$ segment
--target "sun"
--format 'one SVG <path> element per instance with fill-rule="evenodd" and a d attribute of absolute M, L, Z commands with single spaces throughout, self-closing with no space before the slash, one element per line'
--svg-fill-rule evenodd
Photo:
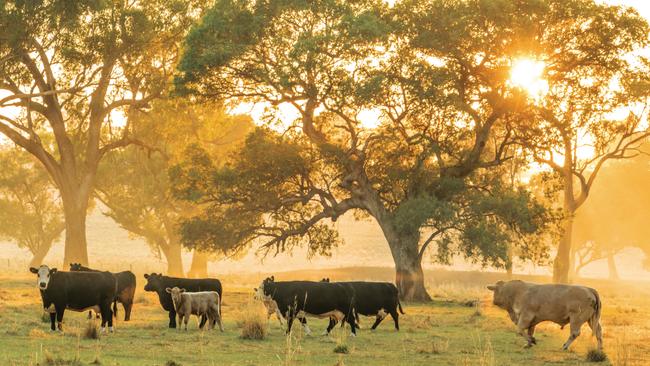
<path fill-rule="evenodd" d="M 514 61 L 512 65 L 510 73 L 509 84 L 514 87 L 520 88 L 526 91 L 531 97 L 538 98 L 544 95 L 548 90 L 548 82 L 542 77 L 544 76 L 545 62 L 527 58 L 523 58 Z"/>

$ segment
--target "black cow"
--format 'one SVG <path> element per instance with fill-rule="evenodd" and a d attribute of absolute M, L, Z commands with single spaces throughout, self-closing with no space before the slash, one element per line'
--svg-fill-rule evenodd
<path fill-rule="evenodd" d="M 111 333 L 113 329 L 111 303 L 114 303 L 117 286 L 116 279 L 108 272 L 60 272 L 55 268 L 51 269 L 47 266 L 43 265 L 38 268 L 31 267 L 30 271 L 38 275 L 37 285 L 40 290 L 44 308 L 50 315 L 52 331 L 56 330 L 55 325 L 55 318 L 58 323 L 58 329 L 62 331 L 62 323 L 64 311 L 68 309 L 81 312 L 92 309 L 101 314 L 102 321 L 101 326 L 103 332 L 107 322 Z"/>
<path fill-rule="evenodd" d="M 352 288 L 355 294 L 355 313 L 358 321 L 358 314 L 366 316 L 376 316 L 376 320 L 371 329 L 374 330 L 389 313 L 394 321 L 396 330 L 399 330 L 399 315 L 398 311 L 404 314 L 398 295 L 398 290 L 394 284 L 386 282 L 374 282 L 353 281 L 349 282 L 336 282 Z M 337 320 L 331 317 L 327 332 L 329 332 L 336 324 Z M 330 282 L 329 278 L 324 278 L 321 282 Z"/>
<path fill-rule="evenodd" d="M 223 300 L 222 293 L 222 287 L 221 282 L 217 279 L 188 279 L 164 276 L 161 274 L 152 273 L 143 275 L 147 279 L 147 283 L 144 287 L 145 291 L 156 292 L 158 295 L 160 303 L 164 310 L 169 311 L 169 328 L 176 328 L 176 313 L 171 295 L 165 289 L 176 287 L 184 289 L 188 292 L 215 291 L 219 294 L 221 300 L 220 305 Z M 202 316 L 200 326 L 202 328 L 207 320 L 206 316 Z"/>
<path fill-rule="evenodd" d="M 129 321 L 134 300 L 134 296 L 136 288 L 136 276 L 130 271 L 124 271 L 116 273 L 111 273 L 116 279 L 118 284 L 117 289 L 116 300 L 121 303 L 122 303 L 125 311 L 124 321 Z M 85 267 L 78 263 L 70 263 L 70 271 L 80 272 L 78 271 L 93 272 L 103 272 L 101 271 Z M 114 310 L 114 316 L 117 316 L 117 307 Z"/>
<path fill-rule="evenodd" d="M 335 317 L 342 320 L 342 324 L 347 321 L 351 326 L 352 334 L 356 336 L 356 327 L 354 314 L 355 296 L 354 292 L 351 288 L 335 283 L 299 281 L 275 282 L 274 277 L 264 279 L 256 293 L 258 299 L 275 301 L 280 312 L 287 320 L 287 334 L 290 333 L 293 321 L 297 318 L 302 322 L 307 332 L 310 332 L 303 318 L 310 316 L 322 318 Z"/>

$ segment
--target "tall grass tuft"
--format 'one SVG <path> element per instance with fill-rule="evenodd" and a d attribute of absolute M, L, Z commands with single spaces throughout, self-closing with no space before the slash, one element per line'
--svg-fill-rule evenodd
<path fill-rule="evenodd" d="M 250 303 L 244 308 L 239 321 L 239 325 L 241 328 L 241 334 L 239 338 L 251 340 L 262 340 L 266 338 L 267 334 L 267 320 L 265 314 L 259 306 Z"/>
<path fill-rule="evenodd" d="M 333 349 L 334 353 L 343 354 L 348 354 L 349 352 L 348 346 L 344 344 L 339 344 Z"/>
<path fill-rule="evenodd" d="M 181 366 L 183 365 L 173 360 L 168 360 L 165 364 L 165 366 Z"/>
<path fill-rule="evenodd" d="M 607 360 L 607 355 L 601 350 L 595 349 L 591 349 L 587 352 L 586 357 L 586 361 L 591 362 L 603 362 Z"/>
<path fill-rule="evenodd" d="M 100 338 L 100 334 L 96 323 L 94 320 L 89 320 L 86 325 L 84 329 L 83 337 L 86 339 L 98 339 Z"/>

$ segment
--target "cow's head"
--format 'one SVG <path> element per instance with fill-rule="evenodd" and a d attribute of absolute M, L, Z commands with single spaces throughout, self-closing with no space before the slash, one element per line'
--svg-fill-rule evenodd
<path fill-rule="evenodd" d="M 174 304 L 175 309 L 179 310 L 178 309 L 179 305 L 181 302 L 182 298 L 181 294 L 186 291 L 185 289 L 176 287 L 170 288 L 168 287 L 164 290 L 168 293 L 170 293 Z"/>
<path fill-rule="evenodd" d="M 493 291 L 493 304 L 502 308 L 509 303 L 508 295 L 503 289 L 505 282 L 503 281 L 499 281 L 494 285 L 487 285 L 488 290 Z"/>
<path fill-rule="evenodd" d="M 255 299 L 260 300 L 262 301 L 271 299 L 271 290 L 269 285 L 272 285 L 274 282 L 274 276 L 272 276 L 265 279 L 264 279 L 258 288 L 254 289 L 255 294 L 254 295 Z"/>
<path fill-rule="evenodd" d="M 152 274 L 145 274 L 144 277 L 147 281 L 147 282 L 144 288 L 145 291 L 156 292 L 164 291 L 166 289 L 163 287 L 162 278 L 162 274 L 150 273 Z"/>
<path fill-rule="evenodd" d="M 30 268 L 30 271 L 35 274 L 37 274 L 37 286 L 42 290 L 46 290 L 49 284 L 52 275 L 54 275 L 57 271 L 56 267 L 51 269 L 45 265 L 41 265 L 38 269 L 33 267 Z"/>
<path fill-rule="evenodd" d="M 70 266 L 70 271 L 83 271 L 82 267 L 80 263 L 71 263 Z"/>

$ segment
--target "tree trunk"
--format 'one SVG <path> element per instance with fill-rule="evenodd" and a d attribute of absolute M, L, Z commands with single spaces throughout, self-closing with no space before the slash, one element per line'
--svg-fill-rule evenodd
<path fill-rule="evenodd" d="M 506 267 L 507 279 L 511 281 L 513 274 L 513 248 L 512 244 L 508 244 L 507 258 Z"/>
<path fill-rule="evenodd" d="M 70 263 L 79 263 L 85 266 L 88 266 L 87 240 L 86 235 L 86 222 L 88 198 L 87 197 L 84 203 L 69 197 L 69 194 L 62 194 L 62 200 L 64 208 L 64 215 L 66 227 L 65 232 L 64 264 L 64 268 L 68 268 Z"/>
<path fill-rule="evenodd" d="M 208 254 L 204 252 L 199 251 L 195 249 L 193 252 L 193 256 L 192 260 L 191 267 L 187 275 L 188 278 L 206 278 L 208 274 L 207 268 L 208 266 Z"/>
<path fill-rule="evenodd" d="M 399 293 L 400 299 L 407 301 L 431 301 L 431 298 L 427 292 L 424 283 L 424 277 L 418 245 L 420 236 L 418 232 L 407 234 L 401 234 L 396 231 L 391 224 L 384 223 L 381 227 L 389 244 L 396 268 L 396 284 Z"/>
<path fill-rule="evenodd" d="M 608 262 L 609 275 L 609 279 L 614 280 L 618 280 L 620 279 L 615 260 L 615 257 L 613 253 L 609 253 L 607 258 Z"/>
<path fill-rule="evenodd" d="M 29 265 L 31 267 L 38 267 L 42 265 L 43 261 L 50 249 L 52 243 L 48 243 L 50 244 L 43 244 L 39 246 L 37 250 L 33 253 L 33 257 L 30 262 Z"/>
<path fill-rule="evenodd" d="M 167 260 L 167 275 L 175 277 L 183 277 L 184 275 L 182 259 L 181 252 L 181 244 L 174 242 L 172 242 L 167 245 L 160 245 L 160 247 Z"/>
<path fill-rule="evenodd" d="M 569 215 L 565 220 L 562 236 L 560 240 L 556 257 L 554 261 L 553 280 L 554 283 L 558 283 L 565 284 L 569 283 L 569 274 L 571 271 L 571 245 L 572 243 L 571 238 L 573 223 L 573 218 Z"/>

